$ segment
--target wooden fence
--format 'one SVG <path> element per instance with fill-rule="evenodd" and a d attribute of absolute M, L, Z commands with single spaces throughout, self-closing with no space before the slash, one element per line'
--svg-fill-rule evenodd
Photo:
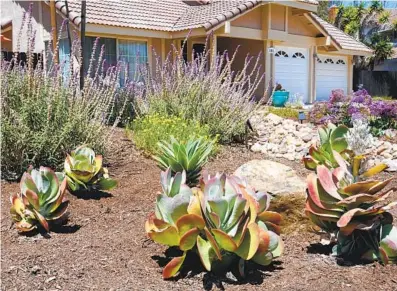
<path fill-rule="evenodd" d="M 353 80 L 353 86 L 356 91 L 359 87 L 361 85 L 368 91 L 371 96 L 391 96 L 395 99 L 397 99 L 397 72 L 383 71 L 363 71 L 355 70 Z"/>

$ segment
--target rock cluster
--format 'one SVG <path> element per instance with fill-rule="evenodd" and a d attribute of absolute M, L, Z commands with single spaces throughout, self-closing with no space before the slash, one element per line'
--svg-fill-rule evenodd
<path fill-rule="evenodd" d="M 297 160 L 301 160 L 303 156 L 307 154 L 308 150 L 312 144 L 318 143 L 317 127 L 310 123 L 300 124 L 299 122 L 289 119 L 285 119 L 276 115 L 271 113 L 265 116 L 265 112 L 261 112 L 249 119 L 252 125 L 258 134 L 250 149 L 255 152 L 260 152 L 268 156 L 279 158 L 284 158 L 292 161 Z M 397 144 L 393 144 L 387 141 L 376 139 L 373 144 L 367 150 L 376 153 L 369 162 L 369 164 L 376 164 L 382 162 L 389 164 L 389 171 L 397 171 Z"/>

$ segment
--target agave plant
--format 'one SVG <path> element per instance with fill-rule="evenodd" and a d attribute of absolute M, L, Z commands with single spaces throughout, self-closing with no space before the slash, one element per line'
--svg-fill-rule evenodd
<path fill-rule="evenodd" d="M 69 203 L 65 198 L 67 183 L 62 174 L 57 174 L 49 168 L 41 167 L 38 171 L 31 167 L 23 174 L 20 184 L 21 193 L 11 196 L 11 200 L 12 206 L 10 211 L 12 218 L 15 222 L 16 228 L 21 232 L 27 232 L 37 228 L 39 224 L 47 233 L 50 229 L 49 221 L 61 219 L 65 214 Z"/>
<path fill-rule="evenodd" d="M 197 252 L 205 269 L 209 271 L 224 269 L 240 257 L 240 269 L 242 273 L 244 261 L 252 259 L 256 263 L 264 265 L 270 264 L 273 258 L 281 255 L 283 248 L 283 243 L 278 235 L 280 231 L 279 224 L 281 216 L 275 212 L 267 211 L 270 201 L 270 196 L 265 193 L 257 193 L 242 180 L 236 177 L 217 174 L 214 178 L 205 174 L 200 184 L 200 188 L 191 189 L 185 185 L 185 175 L 180 173 L 171 178 L 170 169 L 162 173 L 163 194 L 158 194 L 155 213 L 151 214 L 145 226 L 147 232 L 150 238 L 159 243 L 171 246 L 177 246 L 183 251 L 183 255 L 172 259 L 163 270 L 163 278 L 168 278 L 176 276 L 184 261 L 189 250 Z"/>
<path fill-rule="evenodd" d="M 349 158 L 348 144 L 346 140 L 345 136 L 348 131 L 347 127 L 343 125 L 339 125 L 338 127 L 331 123 L 327 123 L 329 124 L 318 127 L 318 133 L 320 141 L 320 145 L 318 146 L 312 145 L 309 150 L 309 155 L 303 158 L 303 161 L 306 168 L 311 170 L 315 170 L 318 165 L 324 165 L 330 168 L 335 168 L 339 166 L 333 154 L 335 151 L 340 154 L 347 159 Z"/>
<path fill-rule="evenodd" d="M 353 165 L 349 165 L 335 150 L 334 155 L 340 166 L 334 169 L 329 169 L 324 165 L 318 165 L 315 173 L 309 174 L 307 182 L 307 198 L 305 212 L 311 221 L 326 232 L 336 235 L 337 243 L 334 249 L 334 254 L 343 257 L 357 259 L 378 259 L 386 263 L 390 261 L 395 263 L 397 254 L 397 242 L 396 231 L 392 226 L 393 217 L 388 211 L 391 207 L 395 206 L 397 202 L 388 204 L 384 202 L 395 189 L 383 191 L 392 179 L 382 181 L 365 179 L 385 170 L 385 165 L 379 165 L 361 174 L 360 168 L 363 157 L 353 157 Z"/>
<path fill-rule="evenodd" d="M 185 143 L 177 141 L 174 137 L 171 137 L 170 143 L 163 141 L 158 143 L 160 151 L 160 155 L 153 158 L 157 161 L 160 169 L 165 170 L 169 167 L 171 169 L 173 174 L 180 172 L 185 171 L 187 176 L 187 185 L 194 186 L 197 184 L 200 173 L 203 166 L 206 162 L 213 149 L 213 142 L 206 141 L 202 138 L 196 139 L 192 138 Z"/>
<path fill-rule="evenodd" d="M 92 189 L 105 190 L 111 190 L 117 186 L 117 182 L 109 177 L 107 168 L 102 166 L 102 155 L 95 155 L 95 152 L 90 148 L 85 146 L 81 146 L 72 151 L 65 160 L 64 169 L 68 185 L 71 191 L 76 191 L 82 188 L 88 190 Z"/>

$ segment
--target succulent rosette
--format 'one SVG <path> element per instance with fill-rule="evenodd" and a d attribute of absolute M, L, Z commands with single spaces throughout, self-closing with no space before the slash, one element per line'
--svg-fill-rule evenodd
<path fill-rule="evenodd" d="M 68 203 L 65 197 L 67 182 L 61 173 L 56 173 L 50 169 L 42 166 L 38 171 L 31 167 L 23 174 L 20 184 L 21 193 L 11 196 L 11 200 L 12 206 L 10 211 L 12 219 L 14 220 L 16 227 L 20 232 L 27 232 L 35 229 L 40 225 L 47 233 L 50 229 L 49 222 L 63 218 L 67 211 Z"/>
<path fill-rule="evenodd" d="M 172 179 L 170 169 L 162 173 L 162 179 L 163 193 L 158 195 L 156 203 L 156 212 L 150 215 L 145 227 L 150 238 L 159 243 L 170 246 L 176 246 L 183 251 L 183 255 L 173 259 L 164 267 L 163 278 L 168 278 L 176 276 L 184 261 L 189 250 L 197 252 L 206 271 L 225 269 L 233 262 L 240 258 L 239 266 L 242 273 L 244 261 L 251 260 L 262 265 L 269 265 L 274 257 L 278 257 L 283 252 L 283 244 L 279 236 L 281 216 L 277 213 L 268 211 L 271 196 L 266 193 L 255 192 L 245 181 L 237 177 L 218 174 L 212 177 L 205 173 L 200 182 L 200 187 L 190 189 L 185 183 L 185 174 L 177 173 Z"/>
<path fill-rule="evenodd" d="M 328 123 L 327 125 L 320 126 L 318 129 L 318 133 L 320 141 L 320 146 L 312 145 L 309 149 L 309 154 L 302 159 L 306 168 L 311 170 L 315 170 L 318 165 L 325 165 L 330 168 L 331 167 L 337 167 L 338 164 L 334 156 L 334 151 L 342 155 L 347 156 L 348 152 L 348 144 L 345 137 L 346 133 L 348 132 L 348 128 L 344 125 L 336 126 L 332 123 Z"/>
<path fill-rule="evenodd" d="M 65 160 L 64 169 L 68 185 L 71 191 L 76 191 L 82 188 L 88 190 L 92 189 L 105 190 L 111 190 L 117 186 L 117 182 L 109 177 L 107 168 L 103 167 L 102 162 L 102 155 L 95 155 L 95 152 L 90 148 L 85 146 L 81 146 L 72 151 Z"/>
<path fill-rule="evenodd" d="M 307 185 L 307 197 L 305 213 L 312 222 L 326 232 L 336 234 L 337 243 L 334 249 L 334 255 L 355 259 L 378 259 L 385 263 L 396 261 L 397 243 L 396 231 L 392 225 L 393 217 L 388 211 L 397 204 L 397 202 L 386 203 L 386 200 L 395 189 L 384 190 L 392 179 L 382 181 L 373 179 L 365 180 L 384 170 L 388 166 L 381 164 L 363 172 L 360 169 L 364 156 L 355 156 L 351 165 L 342 158 L 338 153 L 333 152 L 340 167 L 329 169 L 324 165 L 317 166 L 316 171 L 308 176 Z"/>

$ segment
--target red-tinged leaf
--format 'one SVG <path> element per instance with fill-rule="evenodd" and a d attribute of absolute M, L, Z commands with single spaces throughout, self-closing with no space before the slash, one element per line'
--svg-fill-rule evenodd
<path fill-rule="evenodd" d="M 48 223 L 44 217 L 35 209 L 33 209 L 33 212 L 35 216 L 44 229 L 48 232 L 49 231 L 49 227 Z"/>
<path fill-rule="evenodd" d="M 56 220 L 62 217 L 66 213 L 69 203 L 69 201 L 64 201 L 66 202 L 62 202 L 62 204 L 54 211 L 48 219 L 49 220 Z"/>
<path fill-rule="evenodd" d="M 177 229 L 173 226 L 169 226 L 169 227 L 163 230 L 159 231 L 152 231 L 148 233 L 149 237 L 154 241 L 158 243 L 170 246 L 179 246 L 180 237 L 179 236 Z"/>
<path fill-rule="evenodd" d="M 281 223 L 282 217 L 279 213 L 271 211 L 264 211 L 259 214 L 258 215 L 258 219 L 264 222 L 271 222 L 271 223 L 279 225 Z"/>
<path fill-rule="evenodd" d="M 351 221 L 355 216 L 372 215 L 373 215 L 384 212 L 380 209 L 367 209 L 367 210 L 359 208 L 355 208 L 346 212 L 346 213 L 341 216 L 337 223 L 337 226 L 341 228 L 346 227 Z"/>
<path fill-rule="evenodd" d="M 345 187 L 345 188 L 342 189 L 342 192 L 347 194 L 348 195 L 354 195 L 362 193 L 372 194 L 374 193 L 370 193 L 370 189 L 376 186 L 381 182 L 377 181 L 374 181 L 370 180 L 368 181 L 364 181 L 355 183 Z M 377 191 L 373 192 L 376 193 Z"/>
<path fill-rule="evenodd" d="M 381 247 L 379 247 L 379 251 L 382 263 L 385 265 L 387 265 L 389 263 L 389 259 L 387 254 L 385 250 Z"/>
<path fill-rule="evenodd" d="M 281 227 L 277 225 L 270 222 L 266 222 L 268 221 L 264 222 L 265 224 L 268 228 L 270 230 L 274 232 L 279 235 L 280 235 L 281 231 Z"/>
<path fill-rule="evenodd" d="M 230 252 L 234 252 L 237 248 L 237 244 L 235 243 L 231 237 L 221 230 L 219 229 L 213 229 L 212 232 L 215 238 L 221 249 L 223 249 Z"/>
<path fill-rule="evenodd" d="M 180 241 L 179 246 L 182 251 L 186 251 L 191 249 L 195 246 L 197 237 L 200 232 L 201 231 L 197 228 L 193 228 L 195 229 L 191 229 L 188 231 L 182 236 L 181 237 Z"/>
<path fill-rule="evenodd" d="M 340 227 L 340 231 L 343 235 L 348 236 L 352 233 L 353 233 L 354 230 L 357 229 L 360 224 L 359 222 L 350 222 L 350 223 L 343 227 Z"/>
<path fill-rule="evenodd" d="M 323 220 L 337 222 L 341 215 L 341 213 L 334 211 L 333 211 L 326 209 L 320 208 L 311 201 L 310 197 L 308 197 L 308 199 L 305 205 L 305 210 L 306 210 L 319 217 Z"/>
<path fill-rule="evenodd" d="M 222 255 L 221 255 L 219 247 L 215 239 L 211 233 L 207 228 L 204 228 L 204 229 L 206 236 L 206 237 L 211 245 L 212 249 L 214 250 L 216 255 L 219 260 L 222 260 Z"/>
<path fill-rule="evenodd" d="M 343 178 L 345 174 L 345 170 L 343 168 L 339 167 L 337 168 L 332 171 L 332 175 L 334 183 L 336 184 Z"/>
<path fill-rule="evenodd" d="M 212 222 L 215 226 L 217 228 L 221 227 L 220 226 L 220 222 L 221 224 L 219 216 L 214 212 L 210 212 L 209 215 L 210 218 Z"/>
<path fill-rule="evenodd" d="M 19 216 L 23 216 L 23 213 L 25 209 L 25 205 L 21 199 L 16 195 L 12 195 L 11 198 L 12 208 L 10 209 L 16 212 Z"/>
<path fill-rule="evenodd" d="M 241 244 L 235 252 L 236 254 L 245 260 L 249 260 L 254 256 L 258 249 L 260 241 L 259 234 L 259 226 L 255 223 L 250 223 L 247 228 L 248 228 L 248 231 L 247 231 Z"/>
<path fill-rule="evenodd" d="M 268 252 L 270 241 L 270 239 L 269 232 L 264 230 L 261 228 L 259 228 L 259 244 L 257 252 L 259 252 L 263 253 L 264 252 Z"/>
<path fill-rule="evenodd" d="M 368 193 L 370 194 L 374 194 L 383 189 L 394 179 L 392 178 L 389 179 L 381 182 L 380 182 L 369 189 Z"/>
<path fill-rule="evenodd" d="M 372 203 L 378 200 L 378 197 L 373 195 L 365 194 L 359 194 L 351 196 L 350 196 L 338 202 L 337 205 L 347 206 L 350 208 L 355 208 L 361 204 L 364 203 Z"/>
<path fill-rule="evenodd" d="M 310 221 L 322 229 L 328 232 L 331 232 L 337 229 L 336 223 L 338 219 L 326 220 L 321 219 L 320 217 L 307 210 L 305 212 L 306 216 L 310 219 Z"/>
<path fill-rule="evenodd" d="M 205 225 L 205 223 L 202 217 L 195 214 L 186 214 L 182 216 L 176 221 L 176 224 L 178 231 L 181 236 L 185 234 L 188 231 L 194 228 L 203 229 Z"/>
<path fill-rule="evenodd" d="M 163 270 L 163 271 L 162 275 L 163 279 L 168 279 L 175 276 L 177 274 L 181 267 L 184 261 L 186 256 L 186 252 L 182 255 L 184 256 L 174 258 L 167 264 Z"/>
<path fill-rule="evenodd" d="M 344 212 L 345 211 L 341 208 L 343 207 L 338 207 L 336 204 L 339 200 L 328 194 L 323 188 L 316 175 L 314 174 L 310 174 L 307 178 L 307 191 L 308 195 L 314 204 L 318 206 L 319 208 L 336 211 Z"/>
<path fill-rule="evenodd" d="M 30 223 L 25 220 L 20 220 L 22 221 L 15 222 L 15 225 L 18 231 L 21 232 L 28 232 L 33 230 L 36 229 L 36 226 Z"/>
<path fill-rule="evenodd" d="M 311 170 L 315 170 L 318 164 L 311 158 L 309 157 L 303 157 L 303 159 L 302 159 L 304 164 L 306 168 L 307 169 Z"/>
<path fill-rule="evenodd" d="M 239 225 L 236 235 L 233 238 L 233 240 L 236 244 L 238 248 L 242 242 L 247 231 L 247 227 L 249 223 L 249 221 L 247 218 L 243 224 L 242 222 L 243 217 L 242 216 L 239 222 L 238 221 Z"/>
<path fill-rule="evenodd" d="M 339 152 L 338 152 L 334 150 L 332 152 L 335 160 L 339 166 L 340 169 L 343 173 L 348 172 L 347 166 L 347 162 L 346 161 Z"/>
<path fill-rule="evenodd" d="M 317 167 L 317 175 L 321 185 L 326 192 L 334 198 L 339 200 L 343 199 L 337 191 L 337 187 L 333 181 L 332 174 L 328 168 L 327 170 L 327 167 L 321 165 Z"/>

